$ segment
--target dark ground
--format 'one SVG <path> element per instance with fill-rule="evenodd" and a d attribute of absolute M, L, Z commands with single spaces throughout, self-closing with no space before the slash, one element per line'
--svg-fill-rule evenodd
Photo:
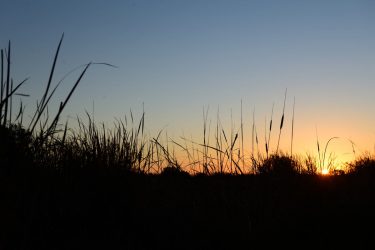
<path fill-rule="evenodd" d="M 375 249 L 375 178 L 371 176 L 334 176 L 330 177 L 316 176 L 224 176 L 160 176 L 112 173 L 105 171 L 83 171 L 68 175 L 59 174 L 55 171 L 31 169 L 17 174 L 1 174 L 0 179 L 1 200 L 0 215 L 0 249 L 196 249 L 260 249 L 272 246 L 292 246 L 302 249 L 308 248 L 349 247 Z"/>

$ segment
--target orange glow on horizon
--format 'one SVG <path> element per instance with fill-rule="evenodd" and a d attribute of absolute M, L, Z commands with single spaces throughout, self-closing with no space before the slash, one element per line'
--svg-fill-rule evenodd
<path fill-rule="evenodd" d="M 302 114 L 299 123 L 297 120 L 294 128 L 293 137 L 291 137 L 291 128 L 290 124 L 283 127 L 279 147 L 278 142 L 279 131 L 276 126 L 270 133 L 268 125 L 263 126 L 259 125 L 256 132 L 256 138 L 253 138 L 251 116 L 247 121 L 245 117 L 242 135 L 241 122 L 230 124 L 221 121 L 218 127 L 220 132 L 225 133 L 226 137 L 216 134 L 216 125 L 212 125 L 206 131 L 206 139 L 203 143 L 203 138 L 202 125 L 198 129 L 191 125 L 190 136 L 179 136 L 179 132 L 167 133 L 172 135 L 165 138 L 161 137 L 161 145 L 168 145 L 170 152 L 184 170 L 201 171 L 204 163 L 209 164 L 211 171 L 218 170 L 220 165 L 218 158 L 223 157 L 224 171 L 230 171 L 230 165 L 236 165 L 228 157 L 233 157 L 234 162 L 240 166 L 244 173 L 252 173 L 253 157 L 260 163 L 267 157 L 265 144 L 267 140 L 268 152 L 268 156 L 277 153 L 289 156 L 292 154 L 305 168 L 306 158 L 311 158 L 311 162 L 316 168 L 316 173 L 326 175 L 335 174 L 335 171 L 346 171 L 349 163 L 353 162 L 354 160 L 373 147 L 372 143 L 375 139 L 370 133 L 359 133 L 355 126 L 351 127 L 346 123 L 338 124 L 334 122 L 320 125 L 317 132 L 314 124 L 314 120 L 309 120 Z M 213 124 L 215 124 L 215 117 L 212 117 Z M 205 142 L 207 146 L 206 150 L 203 145 Z M 228 116 L 223 115 L 222 120 Z M 255 125 L 258 124 L 257 119 Z M 216 147 L 220 151 L 215 150 Z M 232 141 L 235 141 L 232 146 Z"/>
<path fill-rule="evenodd" d="M 322 175 L 328 175 L 329 174 L 329 170 L 327 169 L 323 169 L 321 172 Z"/>

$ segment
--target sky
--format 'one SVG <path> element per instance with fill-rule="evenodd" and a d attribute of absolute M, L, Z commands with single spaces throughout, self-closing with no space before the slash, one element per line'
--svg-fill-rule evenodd
<path fill-rule="evenodd" d="M 0 46 L 5 49 L 10 39 L 12 46 L 12 73 L 15 83 L 30 78 L 20 91 L 31 96 L 23 99 L 30 114 L 35 108 L 36 101 L 41 99 L 60 37 L 65 33 L 54 79 L 54 84 L 68 74 L 55 96 L 51 110 L 65 97 L 82 69 L 82 65 L 92 62 L 104 62 L 117 66 L 92 65 L 74 94 L 64 113 L 64 117 L 74 121 L 76 116 L 83 117 L 86 111 L 95 115 L 95 120 L 110 125 L 117 118 L 129 117 L 130 109 L 137 121 L 145 110 L 145 128 L 151 139 L 160 131 L 167 131 L 169 137 L 175 140 L 186 137 L 200 143 L 203 141 L 203 110 L 208 110 L 207 120 L 214 132 L 218 113 L 224 130 L 238 132 L 241 124 L 241 102 L 246 152 L 251 154 L 252 124 L 256 125 L 259 140 L 263 142 L 274 105 L 270 148 L 275 151 L 286 88 L 285 119 L 280 142 L 282 151 L 290 152 L 293 105 L 294 99 L 293 152 L 301 155 L 316 154 L 318 138 L 322 148 L 331 137 L 340 137 L 330 142 L 328 151 L 334 153 L 338 159 L 349 160 L 354 156 L 352 143 L 357 154 L 375 151 L 375 2 L 359 0 L 321 1 L 298 1 L 190 0 L 89 1 L 21 0 L 2 0 L 0 20 Z"/>

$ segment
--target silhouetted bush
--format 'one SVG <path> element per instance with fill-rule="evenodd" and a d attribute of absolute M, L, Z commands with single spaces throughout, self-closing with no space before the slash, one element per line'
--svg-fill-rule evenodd
<path fill-rule="evenodd" d="M 161 174 L 162 176 L 166 176 L 175 177 L 182 176 L 187 177 L 185 176 L 190 176 L 189 173 L 181 169 L 181 167 L 177 166 L 169 165 L 162 170 Z"/>
<path fill-rule="evenodd" d="M 32 138 L 31 134 L 29 133 L 20 126 L 16 125 L 11 125 L 8 127 L 0 126 L 0 167 L 3 171 L 7 172 L 25 167 L 29 167 L 32 163 L 32 154 L 31 150 Z"/>
<path fill-rule="evenodd" d="M 261 174 L 265 174 L 281 176 L 290 176 L 299 173 L 299 169 L 301 168 L 299 162 L 289 156 L 278 154 L 280 155 L 271 155 L 269 158 L 265 159 L 259 168 L 259 173 Z"/>
<path fill-rule="evenodd" d="M 369 156 L 364 156 L 357 159 L 353 162 L 349 164 L 349 173 L 354 174 L 366 175 L 370 175 L 374 176 L 375 174 L 375 160 L 373 157 Z"/>

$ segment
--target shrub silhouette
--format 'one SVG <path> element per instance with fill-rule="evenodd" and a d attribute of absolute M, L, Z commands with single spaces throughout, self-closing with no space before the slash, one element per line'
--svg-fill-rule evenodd
<path fill-rule="evenodd" d="M 349 164 L 349 169 L 350 173 L 354 174 L 365 175 L 369 175 L 374 176 L 375 174 L 375 160 L 373 157 L 369 156 L 364 156 L 354 161 L 353 163 Z"/>
<path fill-rule="evenodd" d="M 299 167 L 300 167 L 298 162 L 291 157 L 284 155 L 276 154 L 274 155 L 269 156 L 271 157 L 265 159 L 259 168 L 259 173 L 262 174 L 272 175 L 283 176 L 289 176 L 297 174 L 298 172 Z"/>
<path fill-rule="evenodd" d="M 31 134 L 18 125 L 11 125 L 8 127 L 0 126 L 0 163 L 1 169 L 7 173 L 13 169 L 14 170 L 22 168 L 29 166 L 32 162 L 32 153 L 31 148 L 32 138 Z"/>
<path fill-rule="evenodd" d="M 163 169 L 161 173 L 162 176 L 175 177 L 179 176 L 183 177 L 185 176 L 189 176 L 189 173 L 183 170 L 182 170 L 180 166 L 169 165 Z"/>

